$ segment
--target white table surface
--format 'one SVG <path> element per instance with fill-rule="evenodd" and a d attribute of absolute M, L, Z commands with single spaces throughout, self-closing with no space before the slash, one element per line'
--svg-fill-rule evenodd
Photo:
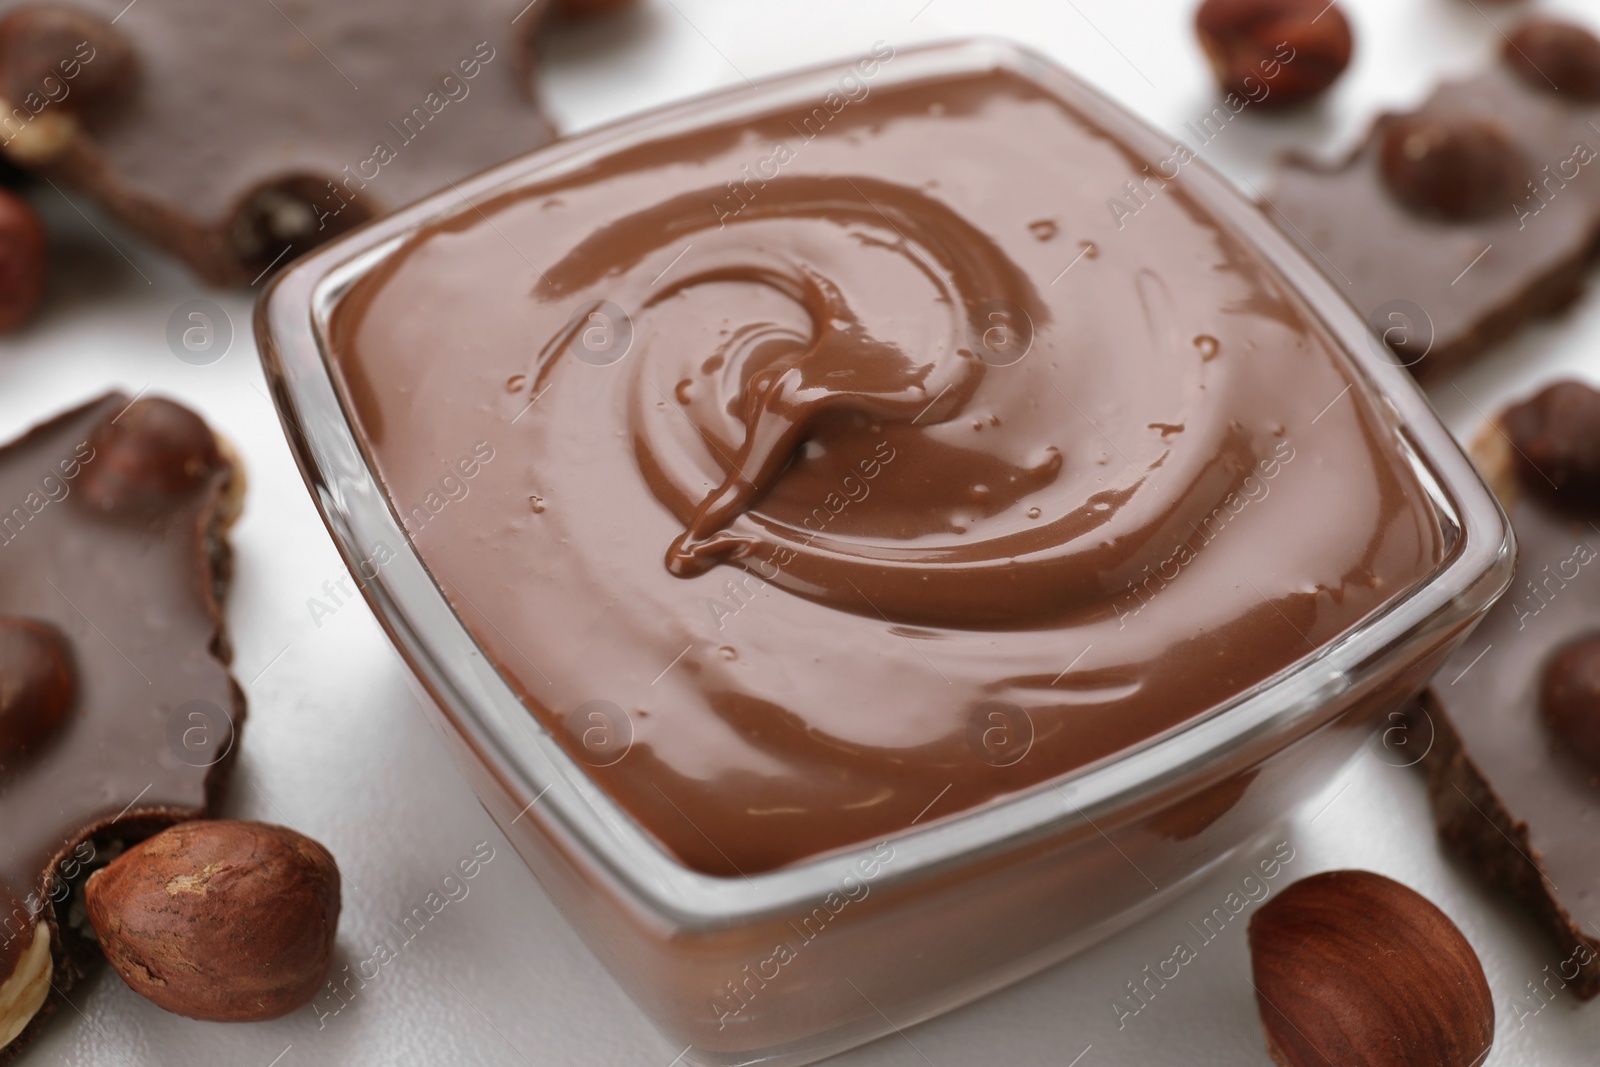
<path fill-rule="evenodd" d="M 339 944 L 344 963 L 361 959 L 482 840 L 497 852 L 483 873 L 337 1016 L 322 1021 L 308 1008 L 274 1023 L 232 1026 L 184 1021 L 140 1000 L 106 970 L 87 982 L 29 1055 L 31 1063 L 210 1065 L 510 1064 L 669 1067 L 676 1054 L 583 947 L 475 801 L 404 682 L 401 665 L 361 600 L 314 619 L 307 602 L 346 574 L 290 458 L 250 339 L 250 294 L 207 292 L 176 266 L 90 210 L 88 218 L 48 187 L 36 196 L 56 239 L 57 265 L 47 311 L 27 332 L 0 342 L 0 436 L 113 384 L 184 399 L 241 448 L 252 487 L 234 538 L 238 571 L 227 610 L 250 714 L 226 814 L 288 824 L 330 845 L 346 876 Z M 565 129 L 578 130 L 649 106 L 814 61 L 860 54 L 880 38 L 896 45 L 971 33 L 1013 37 L 1051 55 L 1175 135 L 1215 101 L 1190 25 L 1191 0 L 648 0 L 635 16 L 554 38 L 543 73 L 548 107 Z M 1244 920 L 1236 921 L 1121 1031 L 1110 1004 L 1143 966 L 1167 956 L 1189 922 L 1216 907 L 1257 857 L 1243 855 L 1162 912 L 1077 958 L 975 1004 L 837 1059 L 840 1065 L 1267 1065 L 1248 975 Z M 1452 915 L 1483 958 L 1499 1016 L 1491 1067 L 1594 1062 L 1600 1043 L 1600 1010 L 1563 995 L 1535 1015 L 1523 985 L 1557 955 L 1508 905 L 1481 890 L 1442 854 L 1430 826 L 1420 775 L 1387 765 L 1374 745 L 1284 830 L 1297 851 L 1290 876 L 1350 865 L 1382 871 L 1419 889 Z M 1355 65 L 1320 108 L 1287 119 L 1245 114 L 1200 154 L 1232 177 L 1261 184 L 1273 151 L 1293 145 L 1324 153 L 1352 142 L 1375 111 L 1420 99 L 1437 78 L 1488 63 L 1514 14 L 1482 0 L 1343 0 L 1359 36 Z M 1537 381 L 1574 371 L 1600 378 L 1600 293 L 1565 317 L 1529 330 L 1434 395 L 1452 428 L 1470 434 L 1484 412 Z M 208 367 L 178 361 L 166 345 L 167 318 L 180 303 L 202 296 L 222 305 L 236 334 L 229 354 Z M 1582 0 L 1531 6 L 1582 13 Z"/>

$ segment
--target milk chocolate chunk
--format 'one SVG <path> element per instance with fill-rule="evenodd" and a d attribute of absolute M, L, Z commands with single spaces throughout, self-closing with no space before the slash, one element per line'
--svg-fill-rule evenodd
<path fill-rule="evenodd" d="M 1239 226 L 1174 182 L 1129 219 L 1107 212 L 1106 195 L 1148 172 L 1138 133 L 1011 73 L 988 71 L 882 85 L 826 122 L 806 103 L 652 139 L 423 226 L 336 306 L 329 350 L 356 426 L 416 546 L 484 650 L 542 723 L 612 798 L 686 866 L 735 878 L 887 835 L 983 804 L 1124 751 L 1190 720 L 1337 638 L 1436 568 L 1444 543 L 1426 496 L 1330 334 Z M 1209 791 L 1198 817 L 1160 829 L 1178 839 L 1195 833 L 1251 786 L 1239 775 Z M 752 144 L 784 161 L 746 178 Z M 954 143 L 981 154 L 981 168 L 947 151 Z M 860 61 L 865 78 L 889 61 L 883 52 Z"/>
<path fill-rule="evenodd" d="M 91 197 L 133 229 L 182 258 L 202 279 L 219 284 L 247 284 L 304 251 L 385 212 L 552 138 L 552 128 L 533 102 L 531 41 L 547 3 L 518 14 L 520 5 L 478 0 L 446 5 L 359 0 L 344 2 L 217 4 L 204 0 L 175 0 L 129 6 L 122 0 L 79 0 L 73 5 L 0 2 L 0 142 L 7 154 L 69 189 Z"/>
<path fill-rule="evenodd" d="M 1600 504 L 1589 482 L 1561 477 L 1563 467 L 1542 454 L 1536 470 L 1515 454 L 1531 437 L 1516 428 L 1546 406 L 1538 398 L 1513 408 L 1480 437 L 1473 454 L 1507 507 L 1520 549 L 1513 586 L 1438 673 L 1417 714 L 1436 739 L 1425 760 L 1440 838 L 1485 881 L 1506 891 L 1551 939 L 1543 998 L 1565 986 L 1585 1000 L 1600 993 L 1600 843 L 1593 829 L 1600 817 Z M 1570 456 L 1593 440 L 1583 419 L 1545 423 L 1554 454 Z M 1586 404 L 1600 400 L 1589 386 L 1571 381 L 1545 391 L 1539 397 L 1589 395 Z M 1522 1010 L 1536 1010 L 1541 1002 L 1530 995 Z"/>
<path fill-rule="evenodd" d="M 1578 26 L 1557 31 L 1532 23 L 1513 38 L 1530 48 L 1510 48 L 1490 70 L 1442 85 L 1412 112 L 1382 116 L 1352 155 L 1330 164 L 1291 154 L 1282 161 L 1262 208 L 1334 280 L 1393 349 L 1393 359 L 1424 378 L 1446 371 L 1510 335 L 1531 319 L 1565 309 L 1581 294 L 1600 236 L 1600 102 L 1585 89 L 1583 56 L 1600 43 Z"/>
<path fill-rule="evenodd" d="M 8 1063 L 102 957 L 82 916 L 83 881 L 124 847 L 177 822 L 207 815 L 220 795 L 244 711 L 242 695 L 227 671 L 228 648 L 218 602 L 230 573 L 225 525 L 233 513 L 230 486 L 239 476 L 199 417 L 172 402 L 113 393 L 57 416 L 0 448 L 0 827 L 0 1060 Z"/>

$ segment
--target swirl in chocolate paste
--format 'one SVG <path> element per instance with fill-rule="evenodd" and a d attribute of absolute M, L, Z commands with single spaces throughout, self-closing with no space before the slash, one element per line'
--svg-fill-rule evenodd
<path fill-rule="evenodd" d="M 1181 725 L 1329 642 L 1429 571 L 1442 549 L 1439 529 L 1364 388 L 1358 387 L 1315 317 L 1246 240 L 1174 182 L 1127 220 L 1104 205 L 1145 164 L 1125 139 L 1015 76 L 991 74 L 873 90 L 724 212 L 724 179 L 804 125 L 789 112 L 675 135 L 591 160 L 424 227 L 342 299 L 333 317 L 332 354 L 366 444 L 423 557 L 491 658 L 599 784 L 675 854 L 702 871 L 746 874 L 925 823 L 1108 757 Z M 631 747 L 592 752 L 584 709 L 600 703 Z M 630 345 L 585 349 L 590 311 L 608 305 Z M 453 465 L 481 440 L 493 464 Z M 995 326 L 1021 340 L 998 351 L 984 335 Z"/>

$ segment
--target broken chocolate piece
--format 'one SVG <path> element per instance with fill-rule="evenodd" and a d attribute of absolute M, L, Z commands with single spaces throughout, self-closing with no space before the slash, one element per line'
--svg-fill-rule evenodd
<path fill-rule="evenodd" d="M 0 37 L 0 144 L 13 159 L 95 199 L 129 226 L 186 261 L 199 276 L 216 284 L 243 284 L 369 219 L 552 138 L 552 128 L 534 104 L 531 90 L 532 34 L 547 5 L 537 5 L 518 15 L 517 6 L 479 0 L 450 5 L 409 4 L 401 11 L 380 0 L 308 5 L 242 4 L 219 9 L 207 0 L 179 0 L 128 7 L 124 0 L 80 0 L 81 9 L 0 2 L 10 36 Z"/>
<path fill-rule="evenodd" d="M 1526 71 L 1506 60 L 1476 76 L 1442 85 L 1415 112 L 1383 116 L 1352 155 L 1331 165 L 1292 155 L 1283 161 L 1263 207 L 1337 284 L 1395 350 L 1395 360 L 1421 376 L 1435 376 L 1503 339 L 1533 318 L 1565 309 L 1580 293 L 1600 235 L 1600 136 L 1600 106 L 1578 90 L 1557 92 L 1548 80 L 1536 87 Z M 1600 51 L 1600 41 L 1580 27 L 1567 27 L 1566 36 L 1581 35 Z M 1559 74 L 1563 85 L 1582 86 L 1578 74 Z M 1586 50 L 1569 42 L 1559 47 L 1568 51 Z"/>
<path fill-rule="evenodd" d="M 0 1003 L 0 1063 L 9 1062 L 100 957 L 78 907 L 83 880 L 122 848 L 176 822 L 206 815 L 218 796 L 244 709 L 242 695 L 230 677 L 218 598 L 230 571 L 225 535 L 235 470 L 211 442 L 198 460 L 188 431 L 205 425 L 176 403 L 111 394 L 49 420 L 0 449 L 0 823 L 6 827 L 0 865 Z M 141 484 L 123 453 L 129 440 L 140 443 L 134 454 L 159 459 L 160 508 L 143 511 L 139 523 L 92 504 L 91 486 Z M 196 708 L 216 713 L 201 716 L 215 759 L 195 759 L 189 751 Z M 156 496 L 145 493 L 137 501 L 153 509 Z"/>
<path fill-rule="evenodd" d="M 1441 839 L 1484 880 L 1508 892 L 1549 936 L 1556 948 L 1547 972 L 1585 1000 L 1600 994 L 1600 897 L 1592 889 L 1600 880 L 1600 852 L 1592 829 L 1600 811 L 1600 766 L 1583 757 L 1594 755 L 1600 724 L 1593 701 L 1600 675 L 1595 638 L 1600 622 L 1600 508 L 1571 485 L 1552 486 L 1532 467 L 1514 462 L 1517 433 L 1506 434 L 1510 412 L 1474 446 L 1474 456 L 1506 506 L 1519 543 L 1518 571 L 1510 590 L 1442 668 L 1417 712 L 1430 720 L 1437 740 L 1423 762 L 1430 775 L 1430 795 Z M 1563 390 L 1592 389 L 1571 382 Z"/>

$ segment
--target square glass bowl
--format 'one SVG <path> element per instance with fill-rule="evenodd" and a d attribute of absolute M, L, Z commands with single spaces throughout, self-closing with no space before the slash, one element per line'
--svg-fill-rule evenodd
<path fill-rule="evenodd" d="M 473 210 L 480 200 L 573 171 L 618 150 L 713 123 L 725 124 L 822 97 L 848 67 L 807 71 L 672 107 L 571 138 L 487 172 L 317 250 L 282 273 L 258 306 L 256 330 L 289 443 L 333 538 L 433 710 L 443 735 L 492 816 L 588 945 L 692 1064 L 805 1064 L 958 1006 L 1059 960 L 1154 910 L 1213 865 L 1276 827 L 1285 813 L 1313 795 L 1420 687 L 1510 581 L 1515 546 L 1503 513 L 1414 384 L 1334 287 L 1258 210 L 1200 162 L 1179 177 L 1188 193 L 1256 250 L 1341 347 L 1356 388 L 1369 392 L 1395 447 L 1430 498 L 1445 546 L 1438 567 L 1360 624 L 1274 676 L 1173 730 L 1092 766 L 923 827 L 742 879 L 709 876 L 677 862 L 595 785 L 486 657 L 415 551 L 347 412 L 328 349 L 330 316 L 350 287 L 425 224 Z M 966 41 L 900 52 L 880 85 L 998 69 L 1031 80 L 1154 161 L 1172 153 L 1172 143 L 1061 69 L 1013 44 Z M 390 555 L 379 568 L 369 562 L 380 544 Z"/>

